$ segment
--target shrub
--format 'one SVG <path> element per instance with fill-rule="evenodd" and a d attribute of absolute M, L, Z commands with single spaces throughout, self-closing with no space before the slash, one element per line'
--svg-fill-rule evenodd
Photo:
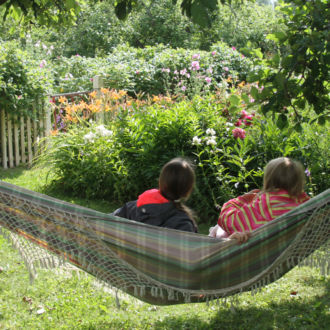
<path fill-rule="evenodd" d="M 27 53 L 19 49 L 16 42 L 0 42 L 0 108 L 5 110 L 12 115 L 23 114 L 32 116 L 31 105 L 37 97 L 43 97 L 51 84 L 48 68 L 45 67 L 46 62 L 38 62 L 30 58 Z"/>
<path fill-rule="evenodd" d="M 306 168 L 307 180 L 307 190 L 311 195 L 316 194 L 327 188 L 329 181 L 329 152 L 326 144 L 329 139 L 329 130 L 322 130 L 315 124 L 306 124 L 304 128 L 305 135 L 291 130 L 279 130 L 274 123 L 276 119 L 246 110 L 246 97 L 241 90 L 232 89 L 229 99 L 224 92 L 202 98 L 196 97 L 190 101 L 186 100 L 174 103 L 169 99 L 160 98 L 153 103 L 131 103 L 116 110 L 118 114 L 105 127 L 113 132 L 103 137 L 100 132 L 105 128 L 97 128 L 96 124 L 87 123 L 82 126 L 73 127 L 66 133 L 51 137 L 51 142 L 42 157 L 47 166 L 52 165 L 51 173 L 55 173 L 57 186 L 84 197 L 93 198 L 107 198 L 121 203 L 135 198 L 146 189 L 157 186 L 159 171 L 163 164 L 173 157 L 182 156 L 190 158 L 196 167 L 197 185 L 189 203 L 197 212 L 202 222 L 215 221 L 218 213 L 218 207 L 230 198 L 255 188 L 261 188 L 263 169 L 267 162 L 275 157 L 286 156 L 300 160 Z"/>

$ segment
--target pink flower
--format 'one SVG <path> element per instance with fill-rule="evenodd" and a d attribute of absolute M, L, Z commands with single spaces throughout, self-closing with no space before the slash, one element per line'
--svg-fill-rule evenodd
<path fill-rule="evenodd" d="M 18 94 L 17 99 L 22 99 L 22 95 L 19 95 Z"/>
<path fill-rule="evenodd" d="M 233 48 L 231 49 L 235 51 L 237 49 L 235 47 L 231 47 Z"/>
<path fill-rule="evenodd" d="M 170 71 L 170 69 L 168 68 L 162 68 L 162 72 L 166 72 L 169 73 Z"/>
<path fill-rule="evenodd" d="M 242 58 L 246 58 L 245 57 L 242 53 L 241 56 Z"/>
<path fill-rule="evenodd" d="M 190 74 L 188 72 L 186 75 L 187 78 L 190 78 Z"/>
<path fill-rule="evenodd" d="M 45 67 L 47 63 L 45 60 L 42 60 L 39 65 L 41 69 L 42 68 Z"/>
<path fill-rule="evenodd" d="M 212 53 L 212 56 L 214 56 L 216 55 L 216 51 L 212 51 L 211 55 Z"/>
<path fill-rule="evenodd" d="M 224 71 L 228 72 L 229 70 L 229 68 L 227 67 L 222 68 L 224 69 Z"/>
<path fill-rule="evenodd" d="M 242 109 L 240 118 L 243 119 L 244 119 L 249 115 L 248 112 L 247 113 L 244 109 L 243 111 Z"/>
<path fill-rule="evenodd" d="M 182 91 L 186 91 L 186 86 L 182 86 L 181 89 Z"/>
<path fill-rule="evenodd" d="M 247 115 L 244 120 L 244 124 L 247 126 L 251 126 L 252 124 L 253 116 L 251 115 Z"/>
<path fill-rule="evenodd" d="M 242 122 L 241 119 L 238 119 L 234 125 L 238 127 L 241 126 Z"/>
<path fill-rule="evenodd" d="M 90 78 L 90 81 L 93 81 L 93 78 Z"/>
<path fill-rule="evenodd" d="M 232 132 L 232 133 L 234 137 L 234 138 L 238 139 L 236 138 L 244 139 L 246 134 L 245 130 L 237 127 L 238 128 L 233 129 Z"/>
<path fill-rule="evenodd" d="M 183 75 L 185 75 L 187 72 L 186 68 L 182 69 L 184 70 L 180 70 L 180 74 Z"/>
<path fill-rule="evenodd" d="M 206 77 L 205 80 L 208 84 L 210 84 L 212 79 L 210 77 Z"/>
<path fill-rule="evenodd" d="M 193 54 L 192 57 L 192 59 L 200 59 L 200 54 Z"/>
<path fill-rule="evenodd" d="M 135 73 L 137 75 L 141 74 L 140 73 L 140 71 L 136 70 Z"/>
<path fill-rule="evenodd" d="M 193 61 L 191 64 L 192 71 L 193 70 L 199 70 L 200 69 L 199 62 L 197 61 Z"/>

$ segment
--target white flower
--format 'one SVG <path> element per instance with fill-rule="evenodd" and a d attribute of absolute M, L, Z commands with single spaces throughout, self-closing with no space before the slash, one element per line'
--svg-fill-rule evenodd
<path fill-rule="evenodd" d="M 239 184 L 239 182 L 237 182 L 234 184 L 235 188 L 238 188 Z"/>
<path fill-rule="evenodd" d="M 215 139 L 216 137 L 214 136 L 212 136 L 206 139 L 206 144 L 209 145 L 216 145 L 217 143 Z"/>
<path fill-rule="evenodd" d="M 210 129 L 210 128 L 206 130 L 206 134 L 208 135 L 215 136 L 216 133 L 214 129 Z"/>
<path fill-rule="evenodd" d="M 230 122 L 226 122 L 226 124 L 224 125 L 229 126 L 234 126 L 234 124 Z"/>
<path fill-rule="evenodd" d="M 109 130 L 104 127 L 104 125 L 100 125 L 96 127 L 96 131 L 99 135 L 104 136 L 111 136 L 113 133 L 113 131 Z"/>
<path fill-rule="evenodd" d="M 201 143 L 201 139 L 196 136 L 194 136 L 192 142 L 193 145 L 200 145 Z"/>
<path fill-rule="evenodd" d="M 89 142 L 93 143 L 96 137 L 96 134 L 92 132 L 89 133 L 83 136 L 85 142 Z"/>

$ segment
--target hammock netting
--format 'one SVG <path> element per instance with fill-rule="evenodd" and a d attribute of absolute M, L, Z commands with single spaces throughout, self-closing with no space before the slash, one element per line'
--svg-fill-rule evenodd
<path fill-rule="evenodd" d="M 19 250 L 28 268 L 32 279 L 36 274 L 37 267 L 57 267 L 63 263 L 70 263 L 114 288 L 119 289 L 143 301 L 153 304 L 166 305 L 190 302 L 202 302 L 233 295 L 240 292 L 256 290 L 278 279 L 295 266 L 303 264 L 308 260 L 321 268 L 324 274 L 329 274 L 330 193 L 329 189 L 293 210 L 254 231 L 248 242 L 240 245 L 234 240 L 212 238 L 204 235 L 157 227 L 117 217 L 79 206 L 0 181 L 0 230 L 11 239 Z M 317 256 L 309 256 L 317 249 Z"/>

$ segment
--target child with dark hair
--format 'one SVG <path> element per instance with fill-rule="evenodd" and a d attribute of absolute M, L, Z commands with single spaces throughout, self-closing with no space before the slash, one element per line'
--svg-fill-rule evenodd
<path fill-rule="evenodd" d="M 236 232 L 249 232 L 256 229 L 277 217 L 288 212 L 310 198 L 303 191 L 305 180 L 304 170 L 301 163 L 290 159 L 286 157 L 281 157 L 272 160 L 266 165 L 264 173 L 263 186 L 262 190 L 255 190 L 233 199 L 224 204 L 221 210 L 217 226 L 210 228 L 209 236 L 223 238 Z"/>
<path fill-rule="evenodd" d="M 183 202 L 189 198 L 195 184 L 195 174 L 192 165 L 186 160 L 182 158 L 175 158 L 164 165 L 161 171 L 159 179 L 159 188 L 148 190 L 141 194 L 137 200 L 128 202 L 122 207 L 114 212 L 113 215 L 118 216 L 152 225 L 191 232 L 197 232 L 197 225 L 193 213 Z"/>

